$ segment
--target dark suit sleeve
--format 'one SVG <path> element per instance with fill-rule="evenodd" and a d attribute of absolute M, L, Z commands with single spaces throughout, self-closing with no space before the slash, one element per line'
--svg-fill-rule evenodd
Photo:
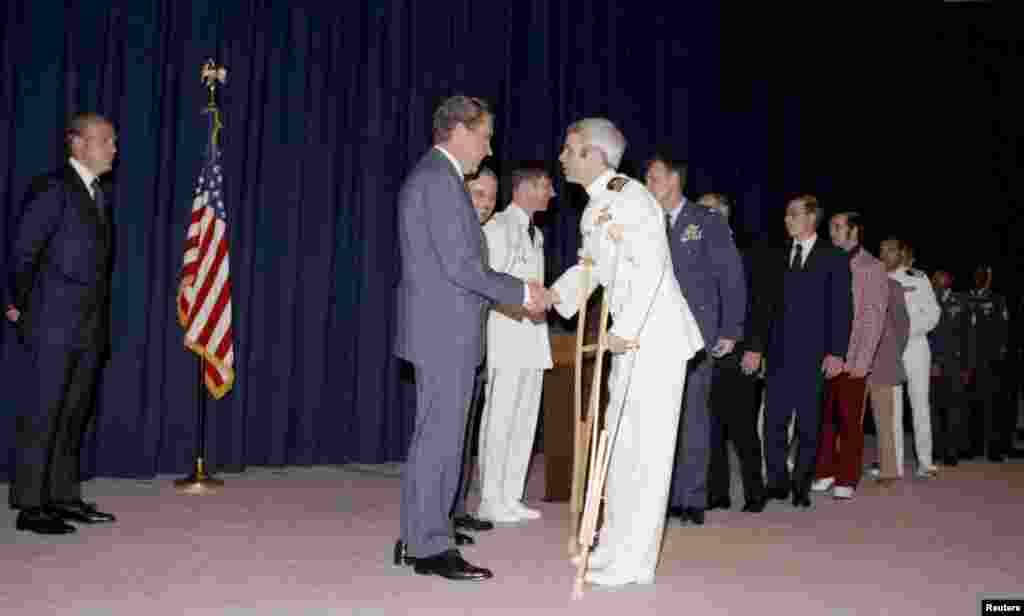
<path fill-rule="evenodd" d="M 504 273 L 498 273 L 483 264 L 483 235 L 475 216 L 467 216 L 465 210 L 467 197 L 456 192 L 463 190 L 454 179 L 444 181 L 427 183 L 424 190 L 425 203 L 428 209 L 426 218 L 432 246 L 437 253 L 445 276 L 455 285 L 477 294 L 493 302 L 512 305 L 522 305 L 525 297 L 524 282 Z"/>
<path fill-rule="evenodd" d="M 24 309 L 40 265 L 41 255 L 60 225 L 64 206 L 63 191 L 59 181 L 52 178 L 43 178 L 33 181 L 12 248 L 9 270 L 10 284 L 10 299 L 17 308 Z"/>
<path fill-rule="evenodd" d="M 764 353 L 768 343 L 772 319 L 780 290 L 779 278 L 774 275 L 773 262 L 769 257 L 767 249 L 763 246 L 756 246 L 752 250 L 746 264 L 750 269 L 750 300 L 749 323 L 746 330 L 747 336 L 745 343 L 748 351 L 760 353 Z"/>
<path fill-rule="evenodd" d="M 740 340 L 743 336 L 747 304 L 747 291 L 743 265 L 731 233 L 725 220 L 715 213 L 709 218 L 713 221 L 707 227 L 711 259 L 714 267 L 722 309 L 719 337 L 735 340 Z M 716 341 L 705 341 L 710 345 L 714 345 Z"/>
<path fill-rule="evenodd" d="M 829 274 L 826 307 L 828 311 L 826 318 L 830 328 L 827 334 L 827 353 L 845 360 L 848 349 L 852 326 L 853 312 L 852 275 L 849 258 L 844 254 L 835 249 L 831 261 L 831 270 Z"/>

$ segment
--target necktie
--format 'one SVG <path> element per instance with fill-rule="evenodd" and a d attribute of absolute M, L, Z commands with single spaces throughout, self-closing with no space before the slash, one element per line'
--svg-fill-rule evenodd
<path fill-rule="evenodd" d="M 528 235 L 530 239 L 531 245 L 534 243 L 535 233 L 535 224 L 531 221 L 528 226 Z"/>
<path fill-rule="evenodd" d="M 795 246 L 794 255 L 790 267 L 791 270 L 802 270 L 803 265 L 802 250 L 802 244 L 799 242 L 795 242 Z"/>
<path fill-rule="evenodd" d="M 91 184 L 91 188 L 93 189 L 93 196 L 95 204 L 101 220 L 105 219 L 105 197 L 100 185 L 99 179 L 95 178 Z"/>
<path fill-rule="evenodd" d="M 672 225 L 671 215 L 667 212 L 665 215 L 665 230 L 667 235 L 670 234 Z"/>

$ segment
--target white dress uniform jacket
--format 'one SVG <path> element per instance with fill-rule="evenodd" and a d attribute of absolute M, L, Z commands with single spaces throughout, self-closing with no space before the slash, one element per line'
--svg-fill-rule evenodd
<path fill-rule="evenodd" d="M 699 328 L 682 294 L 672 266 L 662 210 L 643 184 L 608 170 L 587 187 L 590 200 L 581 218 L 582 246 L 580 257 L 594 260 L 589 285 L 583 290 L 588 297 L 599 284 L 605 288 L 613 321 L 610 334 L 639 343 L 638 349 L 611 356 L 610 393 L 605 415 L 612 446 L 606 490 L 605 520 L 599 547 L 591 558 L 596 583 L 613 584 L 653 581 L 663 531 L 687 362 L 704 345 Z M 562 300 L 555 308 L 568 319 L 577 311 L 584 270 L 579 264 L 566 271 L 553 286 Z"/>
<path fill-rule="evenodd" d="M 498 367 L 547 369 L 553 367 L 547 323 L 543 318 L 539 324 L 532 321 L 523 306 L 498 305 L 490 311 L 487 334 L 488 338 L 487 364 L 489 369 Z M 506 273 L 524 281 L 535 280 L 543 283 L 545 272 L 543 234 L 536 228 L 532 245 L 528 232 L 530 220 L 526 213 L 513 203 L 504 210 L 495 214 L 484 227 L 490 259 L 490 265 L 496 271 Z"/>

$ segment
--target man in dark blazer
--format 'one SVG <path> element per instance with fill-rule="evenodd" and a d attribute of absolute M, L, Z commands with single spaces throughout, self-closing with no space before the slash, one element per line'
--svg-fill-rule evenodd
<path fill-rule="evenodd" d="M 768 482 L 767 497 L 785 500 L 792 489 L 793 506 L 810 507 L 809 491 L 814 472 L 820 422 L 824 379 L 834 378 L 843 371 L 850 337 L 853 307 L 851 267 L 847 255 L 815 232 L 823 214 L 816 197 L 805 195 L 791 200 L 786 207 L 785 224 L 790 240 L 777 259 L 778 292 L 773 303 L 767 365 L 766 400 L 764 435 Z M 787 445 L 786 422 L 795 411 L 798 452 L 791 478 L 786 465 Z"/>
<path fill-rule="evenodd" d="M 771 297 L 773 290 L 763 288 L 776 279 L 763 275 L 764 266 L 771 258 L 764 255 L 766 248 L 759 243 L 741 252 L 748 293 L 743 334 L 732 353 L 715 361 L 709 402 L 711 426 L 710 453 L 708 476 L 708 509 L 731 508 L 728 441 L 732 441 L 737 451 L 745 500 L 743 512 L 761 513 L 765 506 L 761 440 L 758 433 L 758 415 L 760 408 L 757 392 L 762 359 L 766 347 L 770 313 L 763 307 L 766 299 Z M 710 193 L 702 196 L 697 202 L 728 221 L 732 205 L 724 194 Z"/>
<path fill-rule="evenodd" d="M 452 545 L 454 533 L 449 515 L 458 486 L 466 421 L 472 397 L 476 370 L 482 361 L 484 308 L 487 303 L 524 304 L 533 312 L 543 312 L 547 295 L 539 281 L 524 282 L 506 274 L 496 273 L 485 265 L 479 221 L 464 185 L 464 176 L 475 173 L 482 159 L 489 155 L 494 122 L 485 101 L 457 95 L 443 102 L 433 116 L 434 147 L 422 157 L 405 181 L 399 196 L 398 231 L 402 270 L 396 294 L 397 324 L 394 353 L 413 364 L 417 390 L 416 418 L 402 481 L 401 535 L 394 552 L 395 564 L 414 563 L 416 573 L 458 580 L 481 580 L 493 577 L 489 570 L 470 565 Z"/>
<path fill-rule="evenodd" d="M 69 521 L 87 524 L 113 521 L 115 517 L 82 500 L 79 476 L 79 455 L 81 438 L 91 414 L 94 391 L 103 358 L 109 346 L 110 281 L 113 258 L 112 191 L 98 179 L 110 170 L 117 151 L 115 131 L 111 123 L 99 115 L 87 113 L 73 116 L 65 137 L 70 155 L 67 166 L 32 181 L 11 253 L 9 291 L 10 303 L 5 312 L 25 346 L 34 378 L 26 386 L 17 426 L 14 479 L 9 492 L 10 505 L 19 510 L 15 528 L 43 534 L 64 534 L 76 531 Z"/>
<path fill-rule="evenodd" d="M 730 354 L 743 333 L 746 310 L 746 286 L 742 262 L 725 219 L 703 206 L 690 202 L 683 196 L 687 166 L 666 152 L 659 152 L 649 161 L 645 182 L 665 212 L 666 224 L 674 270 L 683 294 L 699 326 L 706 348 L 689 362 L 686 388 L 671 489 L 670 511 L 695 524 L 704 524 L 704 510 L 708 507 L 707 490 L 710 438 L 708 403 L 715 359 Z"/>

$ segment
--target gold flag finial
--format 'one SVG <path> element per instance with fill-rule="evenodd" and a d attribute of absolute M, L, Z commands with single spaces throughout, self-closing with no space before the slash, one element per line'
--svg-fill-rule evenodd
<path fill-rule="evenodd" d="M 207 88 L 209 93 L 209 106 L 216 107 L 215 95 L 217 86 L 226 82 L 227 72 L 225 66 L 217 65 L 211 57 L 201 68 L 201 80 Z"/>

